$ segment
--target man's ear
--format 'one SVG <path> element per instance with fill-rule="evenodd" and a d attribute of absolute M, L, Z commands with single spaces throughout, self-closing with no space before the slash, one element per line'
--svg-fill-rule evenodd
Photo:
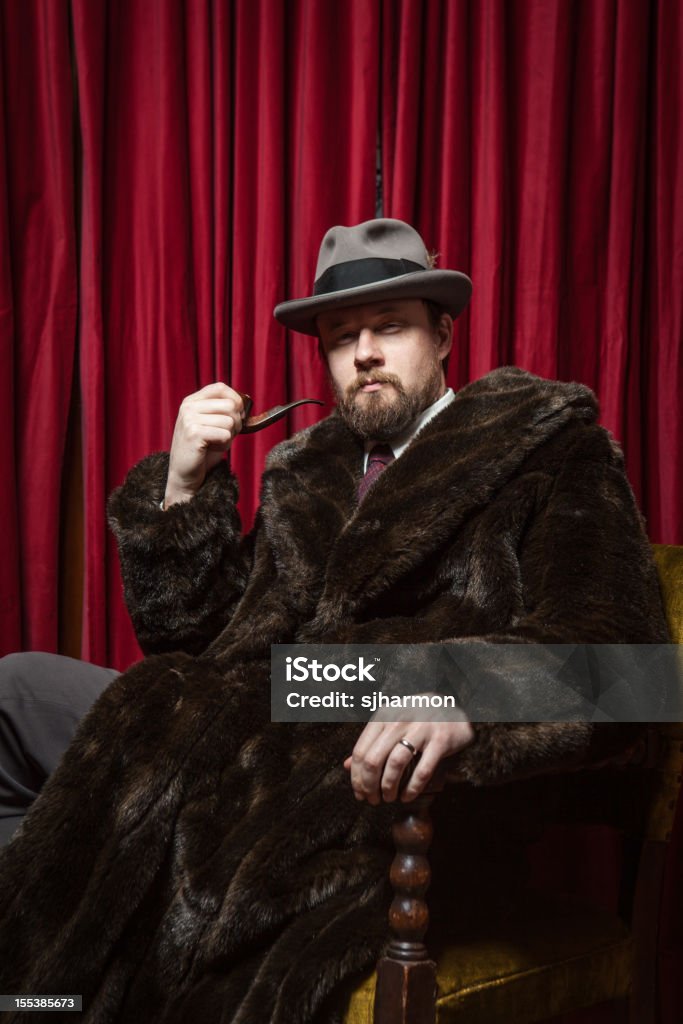
<path fill-rule="evenodd" d="M 453 339 L 453 318 L 447 313 L 443 313 L 440 318 L 436 330 L 438 341 L 438 349 L 439 357 L 443 360 L 451 350 Z"/>

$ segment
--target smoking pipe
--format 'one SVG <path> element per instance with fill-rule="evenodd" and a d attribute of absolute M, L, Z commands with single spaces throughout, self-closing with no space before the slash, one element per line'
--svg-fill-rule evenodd
<path fill-rule="evenodd" d="M 249 416 L 253 403 L 252 397 L 244 393 L 239 392 L 244 404 L 245 417 L 240 433 L 247 434 L 256 432 L 276 422 L 282 418 L 292 409 L 300 405 L 309 403 L 321 405 L 326 404 L 319 400 L 305 398 L 282 405 L 277 405 L 262 413 L 253 416 Z"/>

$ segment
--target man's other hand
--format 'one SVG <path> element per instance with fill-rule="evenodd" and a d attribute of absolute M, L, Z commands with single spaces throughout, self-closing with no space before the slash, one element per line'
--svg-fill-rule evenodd
<path fill-rule="evenodd" d="M 202 485 L 207 474 L 221 459 L 241 429 L 244 417 L 244 407 L 242 399 L 237 392 L 222 382 L 217 382 L 208 385 L 197 392 L 186 397 L 180 407 L 174 430 L 170 455 L 169 470 L 164 500 L 164 507 L 188 500 L 194 496 Z"/>
<path fill-rule="evenodd" d="M 402 777 L 412 761 L 416 761 L 411 777 L 400 795 L 402 801 L 407 802 L 414 799 L 425 789 L 441 760 L 458 752 L 471 743 L 474 737 L 474 731 L 469 721 L 391 722 L 371 721 L 366 726 L 358 740 L 351 756 L 345 760 L 344 767 L 351 772 L 351 784 L 356 798 L 376 805 L 383 801 L 390 802 L 397 799 Z M 402 738 L 406 740 L 417 750 L 415 757 L 408 746 L 401 743 Z"/>

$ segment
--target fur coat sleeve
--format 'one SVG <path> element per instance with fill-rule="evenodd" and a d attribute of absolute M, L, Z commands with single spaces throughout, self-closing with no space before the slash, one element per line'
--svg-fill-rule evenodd
<path fill-rule="evenodd" d="M 168 472 L 168 454 L 161 452 L 147 457 L 131 470 L 124 483 L 112 493 L 108 503 L 108 522 L 117 540 L 126 601 L 141 648 L 147 654 L 179 649 L 195 654 L 204 649 L 228 621 L 245 588 L 251 566 L 251 537 L 242 538 L 237 505 L 237 481 L 223 462 L 209 474 L 201 490 L 190 502 L 173 505 L 166 512 L 160 509 Z"/>

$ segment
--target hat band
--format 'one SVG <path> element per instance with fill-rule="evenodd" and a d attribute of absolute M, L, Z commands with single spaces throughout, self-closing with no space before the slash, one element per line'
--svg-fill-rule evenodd
<path fill-rule="evenodd" d="M 315 296 L 332 293 L 383 281 L 416 272 L 424 272 L 427 268 L 411 260 L 402 259 L 367 258 L 343 262 L 329 267 L 314 284 L 313 292 Z"/>

